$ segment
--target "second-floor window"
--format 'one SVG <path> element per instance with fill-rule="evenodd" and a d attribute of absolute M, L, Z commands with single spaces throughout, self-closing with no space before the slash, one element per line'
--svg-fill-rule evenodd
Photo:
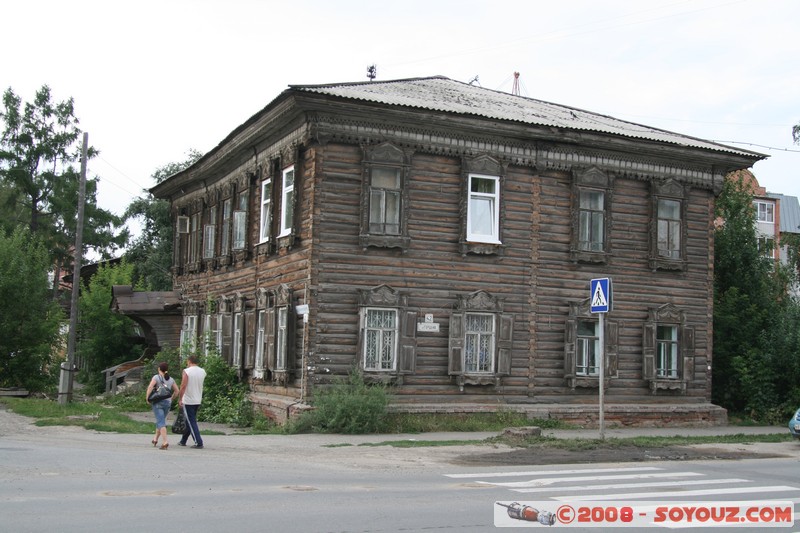
<path fill-rule="evenodd" d="M 191 214 L 190 221 L 189 248 L 188 253 L 188 260 L 190 263 L 194 263 L 198 261 L 200 256 L 201 232 L 201 222 L 200 224 L 201 217 L 200 213 Z"/>
<path fill-rule="evenodd" d="M 605 196 L 603 191 L 588 189 L 581 189 L 579 193 L 579 249 L 583 251 L 600 252 L 604 251 L 605 233 L 605 225 L 604 218 L 605 208 L 604 204 Z"/>
<path fill-rule="evenodd" d="M 494 176 L 475 174 L 470 174 L 468 186 L 467 221 L 467 240 L 472 242 L 499 243 L 499 221 L 500 181 L 499 176 Z"/>
<path fill-rule="evenodd" d="M 204 226 L 203 237 L 203 259 L 213 259 L 215 252 L 215 231 L 216 227 L 215 225 L 217 214 L 217 210 L 216 206 L 212 206 L 207 211 L 207 221 Z"/>
<path fill-rule="evenodd" d="M 774 204 L 770 202 L 766 202 L 756 201 L 754 204 L 756 212 L 756 218 L 758 222 L 770 223 L 774 223 Z"/>
<path fill-rule="evenodd" d="M 223 201 L 222 206 L 222 220 L 220 236 L 220 255 L 228 255 L 230 251 L 231 219 L 232 221 L 232 199 L 228 198 Z"/>
<path fill-rule="evenodd" d="M 681 201 L 673 199 L 669 199 L 659 198 L 657 205 L 657 242 L 658 256 L 671 259 L 681 259 L 682 216 L 681 213 Z"/>
<path fill-rule="evenodd" d="M 370 173 L 369 226 L 369 234 L 400 235 L 401 169 L 396 167 L 373 166 Z"/>
<path fill-rule="evenodd" d="M 233 249 L 238 250 L 245 249 L 247 240 L 246 238 L 247 232 L 247 217 L 248 195 L 247 191 L 244 191 L 238 194 L 236 209 L 233 214 Z"/>
<path fill-rule="evenodd" d="M 281 197 L 280 230 L 279 238 L 290 234 L 292 229 L 294 214 L 295 180 L 295 169 L 293 165 L 283 170 L 282 175 Z"/>
<path fill-rule="evenodd" d="M 259 241 L 264 242 L 268 241 L 271 235 L 270 229 L 272 217 L 271 213 L 272 201 L 272 179 L 266 179 L 261 186 L 261 207 L 260 220 Z"/>

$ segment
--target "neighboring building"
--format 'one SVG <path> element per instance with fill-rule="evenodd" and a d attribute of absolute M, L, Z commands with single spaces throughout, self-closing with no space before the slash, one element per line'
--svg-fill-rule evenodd
<path fill-rule="evenodd" d="M 727 173 L 752 166 L 763 155 L 572 108 L 480 88 L 441 77 L 290 87 L 193 165 L 155 186 L 151 193 L 170 202 L 176 226 L 174 280 L 182 301 L 183 340 L 211 339 L 252 388 L 252 401 L 279 420 L 334 378 L 358 368 L 368 380 L 395 384 L 393 408 L 410 411 L 526 410 L 531 417 L 554 417 L 592 425 L 597 419 L 599 347 L 598 315 L 589 312 L 589 280 L 600 277 L 613 278 L 613 310 L 605 317 L 606 419 L 610 423 L 723 422 L 726 411 L 710 404 L 712 361 L 713 224 L 715 199 Z"/>
<path fill-rule="evenodd" d="M 779 235 L 782 237 L 790 235 L 800 235 L 800 204 L 797 197 L 774 193 L 767 193 L 768 197 L 776 201 L 778 215 L 779 231 Z M 785 266 L 789 261 L 788 250 L 786 245 L 779 242 L 778 253 L 781 261 Z"/>

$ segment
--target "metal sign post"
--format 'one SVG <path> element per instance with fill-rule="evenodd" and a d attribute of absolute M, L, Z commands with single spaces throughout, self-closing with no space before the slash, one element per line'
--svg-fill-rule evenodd
<path fill-rule="evenodd" d="M 600 439 L 604 441 L 604 432 L 605 428 L 604 417 L 604 397 L 605 375 L 605 315 L 611 309 L 611 282 L 609 278 L 600 278 L 598 279 L 592 279 L 590 283 L 590 312 L 599 314 L 599 332 L 598 336 L 599 344 L 599 351 L 598 355 L 599 363 L 599 423 Z"/>

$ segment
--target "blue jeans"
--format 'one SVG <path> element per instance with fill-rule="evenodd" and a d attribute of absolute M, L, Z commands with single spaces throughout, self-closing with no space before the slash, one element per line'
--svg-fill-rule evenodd
<path fill-rule="evenodd" d="M 170 410 L 171 406 L 171 398 L 167 398 L 151 404 L 151 407 L 156 419 L 156 430 L 166 426 L 166 419 L 167 415 Z"/>
<path fill-rule="evenodd" d="M 203 441 L 197 425 L 197 412 L 200 406 L 201 405 L 192 405 L 184 404 L 183 406 L 185 415 L 187 422 L 186 429 L 183 434 L 180 443 L 186 444 L 190 435 L 191 435 L 194 441 L 197 446 L 203 446 Z"/>

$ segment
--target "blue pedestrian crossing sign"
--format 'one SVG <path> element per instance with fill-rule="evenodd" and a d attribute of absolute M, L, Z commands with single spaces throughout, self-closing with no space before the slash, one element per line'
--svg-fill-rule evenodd
<path fill-rule="evenodd" d="M 606 313 L 610 311 L 612 295 L 611 292 L 611 284 L 609 278 L 600 278 L 598 279 L 592 279 L 590 285 L 590 311 L 593 313 Z"/>

